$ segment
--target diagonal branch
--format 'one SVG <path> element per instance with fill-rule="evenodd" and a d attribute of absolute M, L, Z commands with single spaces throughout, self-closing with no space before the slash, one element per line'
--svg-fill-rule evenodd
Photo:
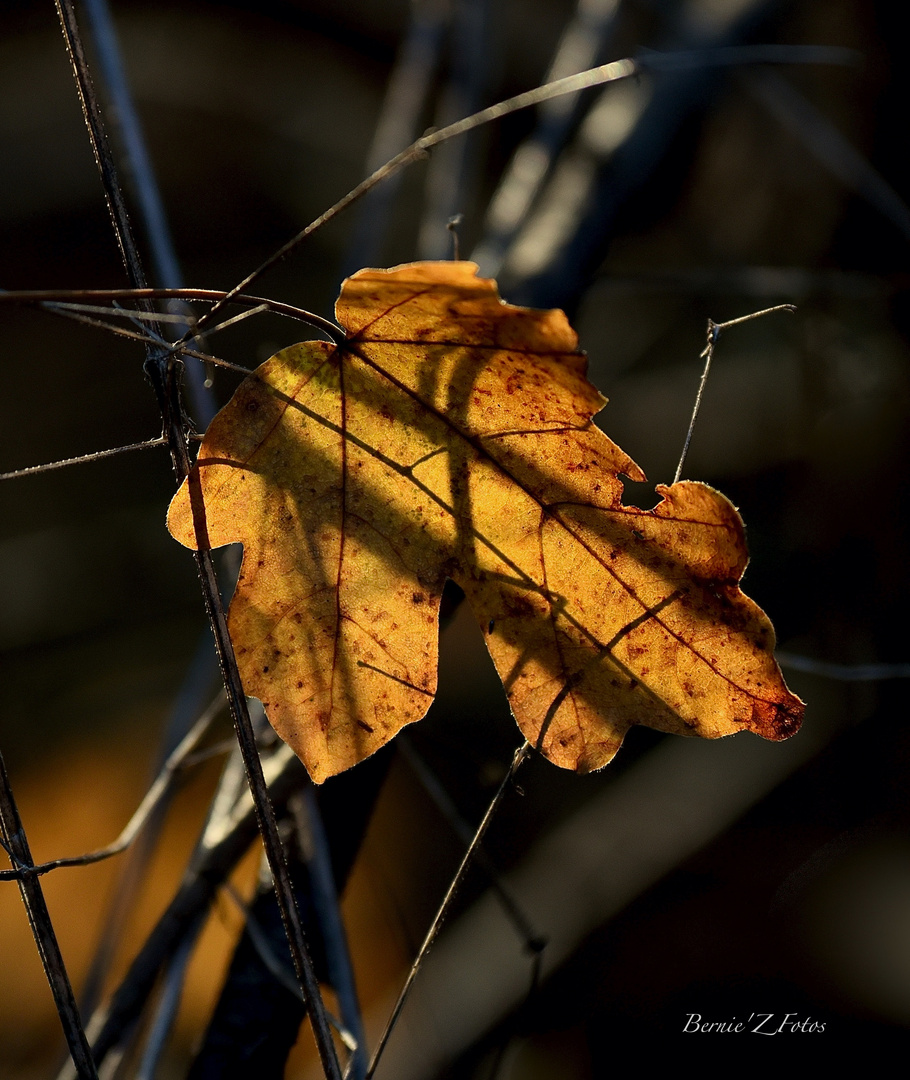
<path fill-rule="evenodd" d="M 194 556 L 200 578 L 205 606 L 214 637 L 228 700 L 255 805 L 256 812 L 298 978 L 308 1006 L 325 1077 L 340 1080 L 341 1075 L 323 1002 L 303 934 L 272 806 L 267 789 L 218 585 L 211 552 L 198 550 Z M 133 288 L 145 288 L 146 280 L 130 226 L 116 170 L 104 134 L 100 109 L 94 93 L 71 0 L 57 0 L 57 8 L 76 79 L 78 92 L 122 256 Z M 180 480 L 187 475 L 190 466 L 178 375 L 178 367 L 170 351 L 148 347 L 145 368 L 155 390 L 174 469 Z"/>
<path fill-rule="evenodd" d="M 33 870 L 31 853 L 3 760 L 0 755 L 0 843 L 6 850 L 13 866 L 19 873 L 19 888 L 46 975 L 48 979 L 70 1052 L 79 1080 L 97 1080 L 97 1074 L 51 919 L 46 904 L 40 882 Z"/>
<path fill-rule="evenodd" d="M 453 900 L 467 873 L 505 796 L 512 785 L 516 772 L 532 751 L 530 745 L 526 740 L 515 753 L 510 767 L 498 788 L 479 825 L 446 892 L 404 983 L 378 1043 L 364 1079 L 371 1080 L 378 1065 L 392 1032 L 396 1026 L 419 970 L 433 945 L 451 908 Z"/>
<path fill-rule="evenodd" d="M 746 46 L 697 49 L 665 53 L 652 52 L 642 57 L 617 60 L 564 77 L 506 99 L 442 128 L 430 131 L 389 160 L 289 240 L 227 293 L 226 297 L 202 317 L 196 329 L 200 330 L 210 322 L 223 304 L 245 291 L 268 271 L 283 260 L 311 235 L 377 186 L 406 167 L 425 158 L 431 148 L 513 113 L 568 94 L 634 77 L 649 69 L 673 71 L 767 63 L 810 63 L 843 65 L 856 63 L 857 54 L 851 49 L 808 46 Z"/>

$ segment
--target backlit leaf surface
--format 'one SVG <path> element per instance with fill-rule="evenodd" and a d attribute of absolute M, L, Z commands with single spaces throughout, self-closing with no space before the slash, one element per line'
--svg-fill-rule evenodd
<path fill-rule="evenodd" d="M 248 377 L 209 428 L 193 472 L 172 503 L 168 523 L 173 536 L 191 548 L 243 542 L 245 558 L 228 619 L 246 692 L 261 699 L 272 724 L 319 781 L 362 760 L 427 711 L 436 688 L 439 602 L 446 577 L 460 584 L 480 624 L 518 724 L 527 739 L 558 765 L 584 772 L 606 765 L 633 724 L 713 738 L 746 729 L 770 739 L 786 738 L 799 727 L 803 704 L 788 691 L 773 658 L 774 634 L 767 616 L 738 589 L 747 560 L 742 521 L 728 499 L 705 485 L 687 481 L 656 489 L 663 499 L 651 512 L 623 505 L 621 475 L 643 481 L 641 469 L 591 422 L 605 401 L 587 381 L 575 334 L 561 311 L 536 311 L 505 305 L 472 263 L 450 262 L 361 271 L 345 282 L 335 311 L 349 338 L 343 347 L 313 341 L 283 349 Z"/>

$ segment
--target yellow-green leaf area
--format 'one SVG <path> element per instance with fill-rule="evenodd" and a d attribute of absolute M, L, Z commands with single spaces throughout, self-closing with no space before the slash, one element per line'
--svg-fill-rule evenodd
<path fill-rule="evenodd" d="M 773 657 L 774 633 L 767 616 L 738 588 L 747 560 L 742 520 L 724 495 L 692 481 L 656 488 L 662 500 L 651 512 L 623 505 L 621 476 L 643 481 L 641 469 L 591 422 L 605 401 L 587 381 L 575 334 L 562 312 L 521 309 L 501 302 L 494 282 L 477 277 L 475 264 L 451 261 L 362 271 L 345 281 L 335 314 L 348 335 L 343 346 L 313 341 L 283 349 L 248 377 L 209 428 L 193 471 L 173 500 L 167 524 L 177 540 L 194 549 L 242 541 L 245 557 L 228 619 L 246 693 L 261 698 L 273 727 L 301 757 L 316 782 L 356 764 L 426 713 L 436 689 L 439 602 L 446 577 L 460 584 L 481 626 L 520 729 L 554 763 L 583 773 L 606 765 L 633 724 L 712 738 L 744 730 L 778 740 L 797 730 L 804 706 L 787 690 Z"/>

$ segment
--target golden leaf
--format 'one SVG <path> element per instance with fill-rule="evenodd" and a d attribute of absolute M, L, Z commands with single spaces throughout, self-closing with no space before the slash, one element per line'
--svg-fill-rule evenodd
<path fill-rule="evenodd" d="M 282 350 L 247 378 L 209 428 L 195 468 L 171 504 L 168 525 L 175 538 L 191 548 L 243 542 L 245 558 L 228 619 L 246 692 L 262 700 L 274 729 L 293 747 L 317 782 L 362 760 L 427 711 L 436 688 L 439 602 L 446 577 L 460 584 L 481 626 L 520 729 L 553 763 L 585 773 L 608 763 L 632 724 L 713 738 L 746 729 L 776 740 L 796 731 L 804 707 L 787 689 L 773 658 L 774 634 L 767 616 L 738 589 L 747 560 L 742 521 L 725 496 L 693 481 L 656 488 L 663 500 L 651 512 L 623 505 L 621 475 L 643 481 L 641 469 L 591 422 L 605 401 L 585 378 L 586 363 L 564 313 L 509 307 L 472 263 L 450 262 L 361 271 L 345 282 L 335 313 L 349 336 L 343 347 L 311 341 Z"/>

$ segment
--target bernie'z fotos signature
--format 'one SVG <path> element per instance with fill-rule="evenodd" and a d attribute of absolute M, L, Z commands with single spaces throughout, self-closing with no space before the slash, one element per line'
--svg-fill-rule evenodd
<path fill-rule="evenodd" d="M 823 1033 L 825 1029 L 825 1022 L 815 1021 L 810 1016 L 800 1020 L 798 1013 L 777 1014 L 773 1013 L 753 1012 L 747 1020 L 740 1020 L 736 1017 L 723 1021 L 703 1020 L 702 1015 L 698 1013 L 689 1013 L 685 1024 L 682 1029 L 684 1033 L 746 1033 L 764 1035 L 774 1035 L 800 1033 Z"/>

